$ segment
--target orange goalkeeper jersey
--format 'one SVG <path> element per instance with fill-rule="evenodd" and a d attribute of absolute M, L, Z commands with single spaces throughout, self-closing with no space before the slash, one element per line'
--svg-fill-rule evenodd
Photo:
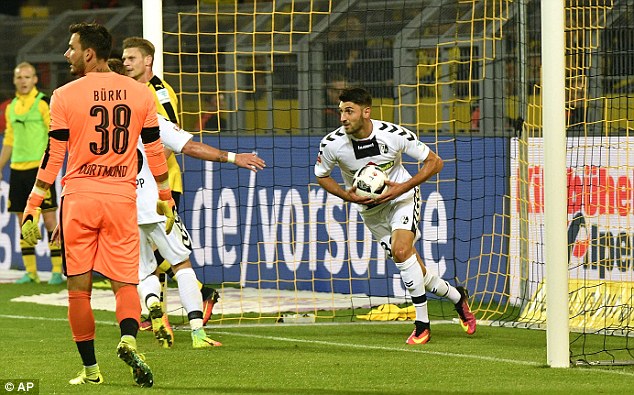
<path fill-rule="evenodd" d="M 49 137 L 49 145 L 41 163 L 38 178 L 45 182 L 52 184 L 63 163 L 65 151 L 69 151 L 65 175 L 62 180 L 63 189 L 62 195 L 79 192 L 103 194 L 117 194 L 136 199 L 136 176 L 138 171 L 137 152 L 137 143 L 141 135 L 143 143 L 150 143 L 145 146 L 146 152 L 149 148 L 153 156 L 164 155 L 159 136 L 155 101 L 153 96 L 146 86 L 128 77 L 112 72 L 90 72 L 84 76 L 55 90 L 51 99 L 51 119 Z"/>

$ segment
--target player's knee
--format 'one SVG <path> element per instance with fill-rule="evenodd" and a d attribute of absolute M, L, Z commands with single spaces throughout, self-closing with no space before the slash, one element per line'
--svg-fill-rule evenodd
<path fill-rule="evenodd" d="M 172 266 L 172 270 L 176 273 L 180 270 L 187 268 L 192 268 L 191 261 L 188 259 L 186 259 L 186 260 L 177 264 Z"/>
<path fill-rule="evenodd" d="M 413 249 L 410 247 L 401 246 L 397 245 L 393 245 L 392 248 L 392 254 L 395 262 L 403 262 L 410 258 L 414 253 Z"/>

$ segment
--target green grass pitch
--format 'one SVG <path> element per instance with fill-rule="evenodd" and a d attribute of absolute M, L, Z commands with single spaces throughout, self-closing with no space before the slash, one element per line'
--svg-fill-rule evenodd
<path fill-rule="evenodd" d="M 634 366 L 555 369 L 546 367 L 546 334 L 542 331 L 481 326 L 473 337 L 465 335 L 457 324 L 432 322 L 432 340 L 427 345 L 416 347 L 406 345 L 405 340 L 413 328 L 412 323 L 336 322 L 301 325 L 284 324 L 227 326 L 213 325 L 207 329 L 212 338 L 223 342 L 224 346 L 205 350 L 192 350 L 188 331 L 177 331 L 174 348 L 160 349 L 150 333 L 139 333 L 138 344 L 154 372 L 155 386 L 149 389 L 135 387 L 129 369 L 116 356 L 115 349 L 119 336 L 113 312 L 95 311 L 97 330 L 96 347 L 98 361 L 105 379 L 105 384 L 73 387 L 66 383 L 81 369 L 81 361 L 71 337 L 65 308 L 9 301 L 17 296 L 48 292 L 59 292 L 64 286 L 0 284 L 0 333 L 2 337 L 0 359 L 0 381 L 23 379 L 39 379 L 39 394 L 70 394 L 74 393 L 109 394 L 149 393 L 158 394 L 410 394 L 419 393 L 598 394 L 627 394 L 634 388 Z"/>

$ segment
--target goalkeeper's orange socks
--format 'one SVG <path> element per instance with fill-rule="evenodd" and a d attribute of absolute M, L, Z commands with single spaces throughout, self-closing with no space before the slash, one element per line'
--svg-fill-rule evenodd
<path fill-rule="evenodd" d="M 100 384 L 103 380 L 98 367 L 96 359 L 94 343 L 95 331 L 95 323 L 93 313 L 90 302 L 91 297 L 91 293 L 87 291 L 68 290 L 68 296 L 69 305 L 68 310 L 68 317 L 73 337 L 84 366 L 84 370 L 75 378 L 70 380 L 69 384 L 74 385 L 87 383 Z"/>
<path fill-rule="evenodd" d="M 139 318 L 141 314 L 141 305 L 136 285 L 132 285 L 128 284 L 120 287 L 115 294 L 116 303 L 115 312 L 117 321 L 119 324 L 123 335 L 127 335 L 136 336 L 139 326 Z M 127 319 L 131 319 L 135 322 L 126 322 L 126 326 L 131 325 L 124 331 L 124 325 L 123 321 L 130 321 Z"/>
<path fill-rule="evenodd" d="M 93 312 L 91 305 L 91 291 L 68 290 L 68 317 L 74 341 L 78 343 L 93 340 L 95 336 L 95 324 Z M 85 363 L 85 366 L 91 365 Z"/>

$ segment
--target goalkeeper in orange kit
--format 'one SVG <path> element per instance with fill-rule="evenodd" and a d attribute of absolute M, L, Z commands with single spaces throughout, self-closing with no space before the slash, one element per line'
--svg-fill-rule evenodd
<path fill-rule="evenodd" d="M 70 385 L 100 384 L 105 381 L 95 357 L 95 322 L 91 305 L 92 273 L 98 272 L 110 279 L 116 302 L 116 318 L 120 328 L 121 338 L 116 350 L 118 357 L 130 367 L 136 384 L 150 388 L 154 382 L 153 374 L 144 357 L 137 351 L 136 342 L 141 308 L 137 292 L 140 247 L 136 203 L 137 143 L 142 138 L 151 171 L 159 187 L 157 210 L 166 216 L 168 231 L 174 223 L 174 203 L 168 183 L 167 166 L 160 138 L 154 100 L 147 88 L 126 77 L 110 71 L 107 64 L 112 44 L 112 37 L 106 28 L 97 24 L 71 24 L 69 45 L 64 55 L 69 63 L 71 73 L 79 78 L 55 90 L 51 99 L 51 119 L 48 144 L 23 216 L 22 237 L 32 244 L 40 238 L 38 222 L 41 204 L 48 190 L 54 182 L 67 154 L 66 173 L 62 180 L 59 233 L 64 259 L 68 293 L 68 317 L 73 337 L 83 365 L 77 376 L 69 381 Z"/>

